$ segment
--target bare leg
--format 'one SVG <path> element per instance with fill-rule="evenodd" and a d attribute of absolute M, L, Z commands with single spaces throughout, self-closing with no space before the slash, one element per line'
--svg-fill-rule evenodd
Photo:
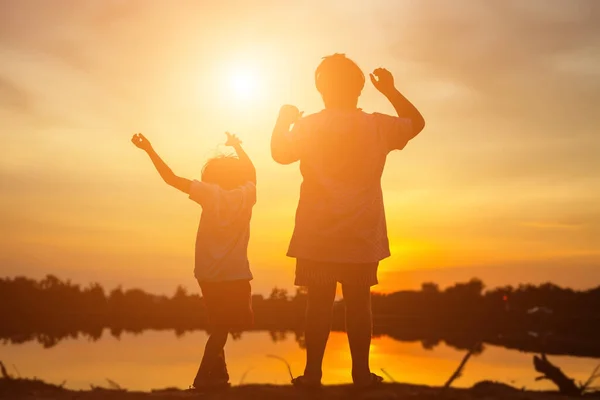
<path fill-rule="evenodd" d="M 195 379 L 194 380 L 194 386 L 199 387 L 210 379 L 210 375 L 214 367 L 221 365 L 220 357 L 224 357 L 224 347 L 228 338 L 228 330 L 217 330 L 212 333 L 207 341 L 203 357 Z"/>
<path fill-rule="evenodd" d="M 372 332 L 372 322 L 371 299 L 370 287 L 365 285 L 353 285 L 343 284 L 342 287 L 346 310 L 346 327 L 352 359 L 352 373 L 353 381 L 360 384 L 369 382 L 371 378 L 369 363 L 369 355 Z"/>
<path fill-rule="evenodd" d="M 225 353 L 223 348 L 218 356 L 210 372 L 211 378 L 213 379 L 229 381 L 229 375 L 227 369 L 225 358 Z"/>
<path fill-rule="evenodd" d="M 336 282 L 325 284 L 313 285 L 308 287 L 308 301 L 306 315 L 306 330 L 305 334 L 306 344 L 306 366 L 304 375 L 308 380 L 320 382 L 322 375 L 322 363 L 325 350 L 331 328 L 333 305 L 335 298 Z"/>

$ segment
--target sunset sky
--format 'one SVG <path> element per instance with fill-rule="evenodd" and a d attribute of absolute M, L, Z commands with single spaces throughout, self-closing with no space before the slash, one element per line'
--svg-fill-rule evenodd
<path fill-rule="evenodd" d="M 583 289 L 600 284 L 600 3 L 596 0 L 468 0 L 274 1 L 80 1 L 0 1 L 0 275 L 40 277 L 49 273 L 84 284 L 96 281 L 108 286 L 141 287 L 150 291 L 171 293 L 179 283 L 193 289 L 193 249 L 200 207 L 163 183 L 146 156 L 129 142 L 132 133 L 143 132 L 176 174 L 197 179 L 207 158 L 225 151 L 223 131 L 237 132 L 258 169 L 258 201 L 253 214 L 249 254 L 257 292 L 267 293 L 272 286 L 293 289 L 293 260 L 285 257 L 301 183 L 298 165 L 282 166 L 272 161 L 269 151 L 270 135 L 280 104 L 293 103 L 308 114 L 323 108 L 312 78 L 321 56 L 344 52 L 367 73 L 383 65 L 395 74 L 397 87 L 420 109 L 427 122 L 426 129 L 402 151 L 390 154 L 382 182 L 393 257 L 382 262 L 379 291 L 420 287 L 422 280 L 446 284 L 478 276 L 490 286 L 547 281 Z M 393 107 L 368 83 L 359 104 L 364 110 L 393 113 Z"/>

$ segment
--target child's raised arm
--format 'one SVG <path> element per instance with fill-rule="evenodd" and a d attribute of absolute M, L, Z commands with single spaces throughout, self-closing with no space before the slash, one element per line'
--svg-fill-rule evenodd
<path fill-rule="evenodd" d="M 164 181 L 168 184 L 187 194 L 190 192 L 191 181 L 185 178 L 180 177 L 174 174 L 172 170 L 168 166 L 153 149 L 151 143 L 140 133 L 134 134 L 131 140 L 134 145 L 147 153 L 154 165 L 156 169 Z"/>
<path fill-rule="evenodd" d="M 398 117 L 410 119 L 412 121 L 413 137 L 422 131 L 425 125 L 424 118 L 414 105 L 397 90 L 394 84 L 394 79 L 391 73 L 387 70 L 383 68 L 377 68 L 370 75 L 371 81 L 375 88 L 383 94 L 391 102 L 397 113 Z"/>
<path fill-rule="evenodd" d="M 242 148 L 240 139 L 236 135 L 226 132 L 227 140 L 225 145 L 233 147 L 240 161 L 244 163 L 246 167 L 250 174 L 250 179 L 256 186 L 256 171 L 254 166 L 251 160 L 247 154 Z"/>

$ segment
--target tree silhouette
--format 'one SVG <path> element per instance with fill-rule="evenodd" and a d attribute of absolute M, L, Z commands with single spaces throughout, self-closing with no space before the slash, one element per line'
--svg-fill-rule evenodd
<path fill-rule="evenodd" d="M 596 343 L 597 327 L 600 322 L 600 287 L 583 291 L 562 288 L 554 284 L 507 286 L 486 290 L 482 280 L 474 279 L 441 289 L 436 283 L 424 283 L 419 291 L 402 291 L 386 294 L 373 293 L 373 308 L 375 319 L 374 335 L 385 334 L 399 340 L 421 341 L 424 348 L 432 348 L 442 341 L 454 347 L 467 350 L 483 338 L 492 343 L 521 348 L 540 349 L 540 341 L 530 336 L 528 332 L 551 332 L 556 337 L 570 337 L 573 344 L 555 348 L 560 352 L 579 355 L 600 354 L 600 349 L 581 347 L 579 339 L 585 339 L 585 343 Z M 123 332 L 140 333 L 147 329 L 173 330 L 179 337 L 195 329 L 207 329 L 204 303 L 199 293 L 190 293 L 182 286 L 177 287 L 172 296 L 154 295 L 135 288 L 125 290 L 120 286 L 108 292 L 96 282 L 84 287 L 49 275 L 38 281 L 24 277 L 0 278 L 0 338 L 11 343 L 23 343 L 34 339 L 46 347 L 52 347 L 65 338 L 86 337 L 90 340 L 100 340 L 105 329 L 118 339 Z M 252 296 L 256 330 L 268 330 L 274 341 L 284 340 L 291 332 L 300 346 L 304 346 L 303 326 L 307 294 L 305 288 L 298 288 L 292 297 L 285 289 L 274 288 L 266 299 L 258 293 Z M 334 306 L 334 329 L 343 330 L 343 301 Z"/>

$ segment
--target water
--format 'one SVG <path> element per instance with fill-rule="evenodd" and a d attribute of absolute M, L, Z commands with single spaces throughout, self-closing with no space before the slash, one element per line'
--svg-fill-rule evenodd
<path fill-rule="evenodd" d="M 4 362 L 9 372 L 17 375 L 17 371 L 24 377 L 37 377 L 51 383 L 60 384 L 66 380 L 66 387 L 74 389 L 89 389 L 90 385 L 108 387 L 107 378 L 130 390 L 146 390 L 169 387 L 187 388 L 193 380 L 207 336 L 204 331 L 195 331 L 178 337 L 173 331 L 146 331 L 140 334 L 123 333 L 118 340 L 106 330 L 99 340 L 93 342 L 87 338 L 65 339 L 48 349 L 33 341 L 21 344 L 0 343 L 0 360 Z M 282 357 L 289 363 L 295 376 L 303 371 L 304 353 L 291 333 L 274 341 L 269 332 L 246 332 L 237 340 L 230 339 L 225 350 L 232 384 L 247 383 L 288 384 L 290 379 L 285 364 L 267 355 Z M 382 368 L 398 382 L 442 386 L 459 364 L 465 353 L 441 343 L 431 350 L 425 350 L 420 342 L 397 341 L 385 335 L 372 339 L 371 364 L 373 371 L 381 374 Z M 536 373 L 532 365 L 532 355 L 495 346 L 486 345 L 484 351 L 469 361 L 463 375 L 453 386 L 468 387 L 481 380 L 494 380 L 529 389 L 553 389 L 552 384 L 546 381 L 535 382 Z M 350 357 L 345 333 L 333 332 L 328 343 L 324 364 L 324 384 L 349 383 Z M 593 369 L 600 361 L 596 359 L 561 356 L 549 356 L 550 360 L 561 368 L 568 375 L 579 381 L 585 381 Z"/>

